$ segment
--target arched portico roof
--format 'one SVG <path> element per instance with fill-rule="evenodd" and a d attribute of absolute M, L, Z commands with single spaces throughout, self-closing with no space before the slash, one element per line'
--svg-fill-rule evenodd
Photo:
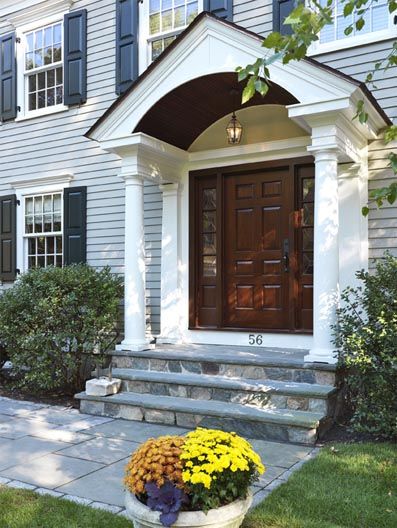
<path fill-rule="evenodd" d="M 263 37 L 207 13 L 202 13 L 137 80 L 122 96 L 118 98 L 85 135 L 100 142 L 129 136 L 134 132 L 144 132 L 157 138 L 154 132 L 156 119 L 163 119 L 167 101 L 176 101 L 178 96 L 187 87 L 202 86 L 203 79 L 217 81 L 222 84 L 221 79 L 233 79 L 234 84 L 236 67 L 254 62 L 257 58 L 262 57 L 265 51 L 261 45 Z M 309 105 L 348 100 L 354 102 L 362 98 L 369 104 L 373 130 L 379 130 L 390 122 L 366 87 L 359 81 L 310 59 L 305 59 L 284 65 L 279 61 L 274 62 L 269 68 L 274 89 L 270 91 L 269 98 L 273 98 L 272 103 L 279 99 L 279 104 L 289 105 L 294 104 Z M 165 141 L 186 149 L 197 132 L 211 117 L 211 109 L 209 104 L 203 104 L 202 98 L 212 98 L 216 101 L 216 94 L 213 90 L 206 92 L 199 89 L 195 94 L 198 116 L 200 113 L 202 123 L 184 139 L 173 137 L 160 137 Z M 183 102 L 190 101 L 190 113 L 183 112 L 181 124 L 187 127 L 189 121 L 194 119 L 193 107 L 187 90 Z M 221 105 L 225 114 L 232 111 L 233 103 Z M 267 104 L 257 96 L 249 104 Z M 171 127 L 175 127 L 171 119 L 166 124 Z M 203 120 L 202 112 L 208 112 Z"/>

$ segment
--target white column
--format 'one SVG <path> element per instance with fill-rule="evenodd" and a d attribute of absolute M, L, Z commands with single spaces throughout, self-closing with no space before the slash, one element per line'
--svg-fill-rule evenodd
<path fill-rule="evenodd" d="M 336 322 L 336 309 L 339 303 L 339 245 L 338 241 L 339 223 L 338 182 L 338 166 L 337 151 L 333 149 L 312 149 L 315 157 L 315 190 L 314 233 L 313 322 L 313 347 L 305 357 L 305 361 L 315 362 L 336 363 L 335 351 L 331 326 Z"/>
<path fill-rule="evenodd" d="M 179 184 L 165 184 L 160 186 L 163 196 L 162 235 L 161 260 L 161 334 L 157 341 L 159 343 L 175 343 L 181 341 L 181 310 L 180 303 L 181 299 L 180 276 L 179 219 L 180 206 L 179 202 L 180 188 Z"/>
<path fill-rule="evenodd" d="M 124 340 L 116 349 L 121 350 L 138 351 L 150 348 L 149 341 L 146 337 L 146 311 L 145 288 L 145 265 L 144 232 L 143 187 L 143 180 L 137 174 L 122 174 L 125 181 L 125 269 L 124 273 L 125 283 L 124 308 Z"/>

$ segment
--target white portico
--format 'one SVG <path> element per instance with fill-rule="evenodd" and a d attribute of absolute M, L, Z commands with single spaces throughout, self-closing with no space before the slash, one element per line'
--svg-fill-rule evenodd
<path fill-rule="evenodd" d="M 367 242 L 366 221 L 359 212 L 367 199 L 366 146 L 386 124 L 377 107 L 357 83 L 311 61 L 288 64 L 273 63 L 270 70 L 273 85 L 268 99 L 241 107 L 240 102 L 216 100 L 218 90 L 228 89 L 237 66 L 251 63 L 263 54 L 260 37 L 204 14 L 145 72 L 124 96 L 115 103 L 88 133 L 90 138 L 99 142 L 102 148 L 116 153 L 122 160 L 121 176 L 125 182 L 125 337 L 120 349 L 134 351 L 149 348 L 145 320 L 145 279 L 143 201 L 143 180 L 158 182 L 163 195 L 161 270 L 161 334 L 157 341 L 234 345 L 248 345 L 249 336 L 260 334 L 262 346 L 310 349 L 306 361 L 334 362 L 332 330 L 341 287 L 354 282 L 354 271 L 367 265 Z M 258 272 L 244 283 L 237 271 L 232 278 L 228 265 L 229 252 L 238 245 L 238 228 L 231 239 L 228 233 L 233 228 L 226 221 L 228 208 L 224 202 L 232 204 L 230 180 L 237 189 L 249 188 L 252 180 L 243 181 L 246 174 L 269 191 L 259 206 L 275 224 L 260 239 L 270 238 L 272 246 L 264 244 L 261 259 L 275 268 L 265 276 Z M 290 182 L 314 163 L 314 218 L 309 249 L 300 249 L 303 256 L 314 260 L 314 268 L 303 278 L 293 271 L 299 248 L 298 238 L 292 233 L 287 252 L 285 241 L 293 214 L 303 209 L 293 197 L 300 187 Z M 195 246 L 191 222 L 199 223 L 193 210 L 192 175 L 197 173 L 198 191 L 212 190 L 210 177 L 215 183 L 217 202 L 212 205 L 197 205 L 206 221 L 212 215 L 218 226 L 197 235 L 212 240 L 213 252 Z M 243 144 L 227 147 L 223 134 L 224 124 L 236 104 L 245 132 Z M 369 117 L 366 125 L 353 120 L 357 101 L 364 99 Z M 226 304 L 234 302 L 224 285 L 228 280 L 237 288 L 236 306 L 224 308 Z M 280 203 L 276 201 L 277 189 L 288 184 L 291 190 L 280 195 Z M 254 259 L 246 253 L 238 262 L 247 264 Z M 296 304 L 291 310 L 291 299 L 297 287 Z M 244 199 L 259 203 L 258 198 L 245 195 Z M 308 324 L 309 312 L 314 325 L 311 333 Z M 285 173 L 277 183 L 273 174 L 278 174 Z M 264 285 L 259 296 L 258 284 L 263 279 Z M 273 233 L 279 224 L 284 234 Z M 247 201 L 244 211 L 254 210 Z M 253 315 L 249 315 L 251 299 Z M 250 232 L 250 223 L 243 228 Z M 311 179 L 303 174 L 302 181 Z"/>

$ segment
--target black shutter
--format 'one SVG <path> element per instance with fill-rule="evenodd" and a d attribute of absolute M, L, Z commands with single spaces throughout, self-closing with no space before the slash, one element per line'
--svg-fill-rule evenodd
<path fill-rule="evenodd" d="M 273 0 L 273 31 L 279 32 L 283 35 L 288 35 L 292 34 L 292 25 L 284 25 L 284 21 L 289 15 L 296 6 L 296 0 Z"/>
<path fill-rule="evenodd" d="M 4 281 L 11 281 L 15 279 L 16 275 L 16 206 L 17 204 L 15 195 L 9 195 L 0 197 L 0 279 Z"/>
<path fill-rule="evenodd" d="M 16 91 L 16 52 L 15 54 L 16 39 L 15 32 L 4 36 L 0 38 L 0 120 L 5 121 L 15 119 L 17 114 Z"/>
<path fill-rule="evenodd" d="M 210 12 L 219 17 L 227 20 L 232 21 L 233 13 L 233 0 L 204 0 L 204 11 Z"/>
<path fill-rule="evenodd" d="M 86 262 L 86 204 L 87 192 L 86 187 L 75 187 L 73 188 L 68 188 L 64 190 L 64 233 L 63 238 L 64 264 L 67 265 L 77 263 L 82 263 Z"/>
<path fill-rule="evenodd" d="M 116 93 L 119 95 L 126 91 L 137 77 L 139 72 L 138 63 L 138 8 L 139 0 L 116 0 Z"/>
<path fill-rule="evenodd" d="M 78 11 L 73 11 L 65 15 L 64 20 L 64 101 L 65 105 L 81 104 L 86 102 L 87 96 L 87 10 L 83 9 Z"/>

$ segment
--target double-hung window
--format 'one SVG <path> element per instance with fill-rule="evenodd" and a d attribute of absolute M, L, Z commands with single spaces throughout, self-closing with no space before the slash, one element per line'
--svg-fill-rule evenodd
<path fill-rule="evenodd" d="M 149 63 L 156 59 L 169 45 L 195 18 L 202 9 L 202 0 L 148 0 L 146 9 L 149 10 L 144 18 L 147 22 L 148 28 L 144 32 L 146 36 L 146 46 L 148 50 L 148 61 Z"/>
<path fill-rule="evenodd" d="M 24 239 L 26 268 L 30 269 L 36 267 L 45 267 L 51 265 L 59 267 L 63 266 L 63 249 L 62 245 L 63 223 L 62 212 L 63 192 L 53 192 L 24 197 Z"/>
<path fill-rule="evenodd" d="M 365 44 L 369 42 L 390 38 L 397 35 L 397 27 L 394 23 L 394 17 L 389 13 L 387 0 L 376 0 L 367 4 L 363 15 L 358 15 L 356 11 L 345 17 L 343 13 L 345 2 L 338 0 L 334 0 L 332 7 L 333 13 L 332 12 L 333 23 L 325 26 L 320 32 L 319 41 L 313 45 L 310 51 L 319 53 L 329 51 L 336 49 L 343 49 L 350 46 Z M 355 25 L 356 21 L 363 16 L 365 24 L 359 31 Z M 348 35 L 344 32 L 350 25 L 353 29 Z M 320 0 L 321 5 L 325 7 L 327 4 L 327 0 Z"/>
<path fill-rule="evenodd" d="M 63 104 L 63 48 L 62 44 L 63 40 L 63 25 L 60 21 L 23 33 L 24 73 L 24 91 L 25 113 L 41 111 L 46 108 L 55 107 Z"/>

